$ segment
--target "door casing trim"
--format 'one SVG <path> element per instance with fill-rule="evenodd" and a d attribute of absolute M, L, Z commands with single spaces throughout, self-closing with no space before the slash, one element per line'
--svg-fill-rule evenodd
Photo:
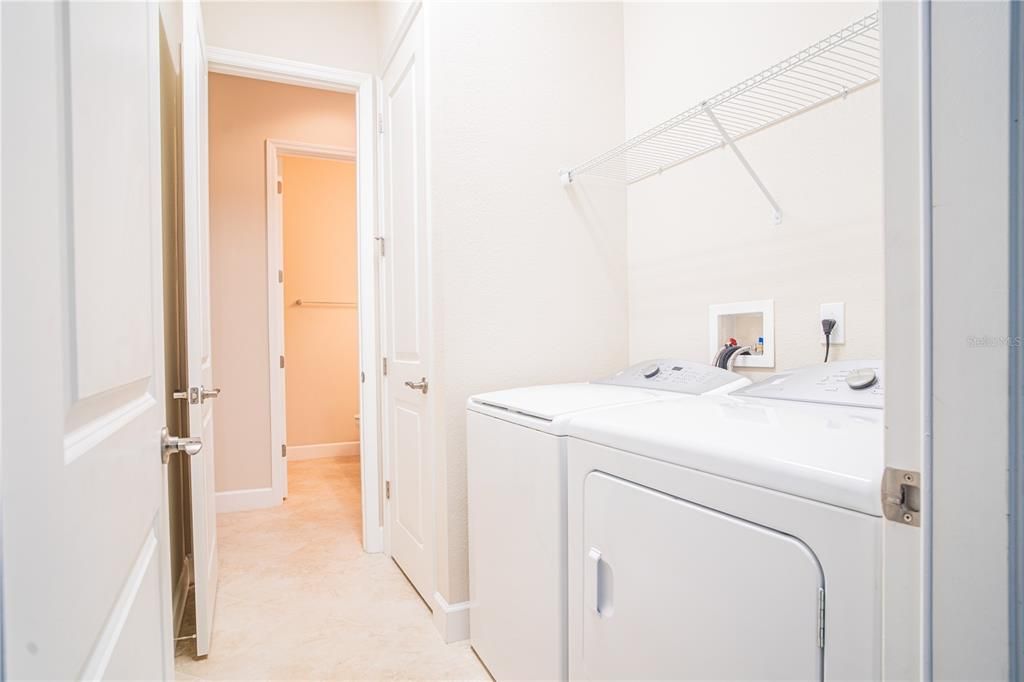
<path fill-rule="evenodd" d="M 206 48 L 209 72 L 352 94 L 356 95 L 356 149 L 347 151 L 356 156 L 360 368 L 365 379 L 360 385 L 362 526 L 363 547 L 366 552 L 383 552 L 383 522 L 381 514 L 380 377 L 376 369 L 380 366 L 379 299 L 375 245 L 378 215 L 376 172 L 376 78 L 371 74 L 210 46 Z M 275 376 L 280 380 L 277 352 L 272 337 L 268 368 L 271 374 L 271 447 L 268 455 L 271 459 L 272 487 L 279 499 L 284 496 L 286 481 L 286 459 L 281 457 L 281 446 L 285 443 L 283 401 L 283 382 L 275 382 Z M 268 294 L 277 283 L 277 264 L 271 261 L 273 248 L 268 240 Z M 296 148 L 301 155 L 316 155 L 314 145 L 278 142 L 278 150 Z M 268 184 L 267 205 L 267 226 L 270 230 L 272 193 Z M 274 400 L 275 383 L 279 383 L 280 401 Z M 268 321 L 276 314 L 269 309 Z"/>

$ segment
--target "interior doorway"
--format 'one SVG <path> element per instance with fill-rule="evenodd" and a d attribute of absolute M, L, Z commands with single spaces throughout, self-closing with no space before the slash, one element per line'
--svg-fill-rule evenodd
<path fill-rule="evenodd" d="M 222 395 L 217 437 L 217 508 L 220 513 L 280 505 L 288 496 L 288 469 L 305 461 L 339 458 L 354 466 L 360 494 L 355 496 L 363 550 L 382 551 L 377 373 L 378 357 L 374 184 L 373 179 L 374 144 L 372 77 L 340 71 L 303 76 L 294 64 L 209 48 L 210 116 L 211 267 L 214 350 Z M 262 292 L 252 286 L 255 266 L 265 283 Z M 260 195 L 257 202 L 240 203 L 241 195 Z M 251 170 L 259 174 L 254 188 Z"/>
<path fill-rule="evenodd" d="M 268 187 L 273 200 L 268 203 L 268 244 L 273 244 L 268 262 L 278 261 L 276 296 L 269 297 L 271 328 L 277 332 L 277 343 L 271 342 L 271 365 L 275 354 L 282 356 L 282 381 L 271 389 L 272 409 L 279 418 L 283 412 L 285 468 L 283 497 L 287 497 L 288 470 L 310 460 L 342 459 L 347 465 L 360 464 L 360 380 L 358 318 L 359 307 L 355 155 L 353 149 L 267 140 Z"/>

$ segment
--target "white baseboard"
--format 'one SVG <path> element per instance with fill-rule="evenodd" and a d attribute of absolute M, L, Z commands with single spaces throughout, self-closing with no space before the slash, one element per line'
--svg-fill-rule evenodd
<path fill-rule="evenodd" d="M 470 620 L 469 601 L 464 601 L 453 604 L 449 604 L 440 593 L 435 592 L 433 596 L 435 607 L 433 614 L 434 623 L 445 643 L 451 643 L 468 639 L 470 635 Z"/>
<path fill-rule="evenodd" d="M 275 496 L 273 488 L 260 488 L 243 490 L 216 492 L 216 505 L 217 513 L 227 513 L 252 510 L 276 506 L 282 503 L 280 496 Z"/>
<path fill-rule="evenodd" d="M 187 602 L 191 581 L 191 562 L 189 557 L 186 557 L 181 568 L 178 579 L 175 585 L 172 597 L 173 599 L 173 633 L 176 638 L 179 634 Z"/>
<path fill-rule="evenodd" d="M 287 447 L 287 460 L 292 461 L 298 461 L 336 457 L 358 457 L 360 453 L 360 444 L 358 440 L 349 442 L 338 442 Z"/>

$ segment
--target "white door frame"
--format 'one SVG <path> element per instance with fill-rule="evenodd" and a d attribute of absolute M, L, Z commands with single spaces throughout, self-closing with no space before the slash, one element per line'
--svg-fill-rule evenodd
<path fill-rule="evenodd" d="M 216 47 L 207 47 L 207 56 L 210 72 L 352 94 L 356 95 L 356 159 L 360 369 L 364 378 L 360 393 L 360 434 L 363 546 L 366 552 L 383 551 L 383 526 L 380 510 L 381 501 L 380 394 L 379 357 L 377 264 L 375 254 L 375 241 L 377 221 L 375 104 L 374 77 L 370 74 L 345 70 Z M 274 351 L 274 336 L 272 335 L 269 367 L 272 401 L 276 390 L 280 397 L 280 411 L 272 404 L 271 449 L 272 488 L 277 501 L 284 496 L 286 483 L 286 462 L 281 456 L 284 437 L 283 387 L 278 364 L 280 350 Z M 268 287 L 276 287 L 279 258 L 274 262 L 275 244 L 268 241 Z M 271 311 L 283 316 L 280 301 L 268 296 Z M 268 227 L 270 223 L 270 202 L 272 195 L 268 186 Z M 284 339 L 282 321 L 279 338 Z"/>
<path fill-rule="evenodd" d="M 1012 634 L 1010 531 L 1013 514 L 1007 455 L 1014 444 L 1011 393 L 1020 386 L 1006 377 L 1021 356 L 1013 325 L 1014 276 L 1012 222 L 1013 135 L 1012 78 L 1014 4 L 1007 1 L 984 3 L 882 3 L 882 64 L 886 258 L 886 466 L 921 472 L 921 528 L 886 520 L 883 537 L 883 680 L 1004 679 L 1016 672 L 1011 657 L 1019 635 Z M 981 132 L 966 139 L 959 134 L 964 120 Z"/>
<path fill-rule="evenodd" d="M 927 511 L 934 520 L 926 530 L 930 626 L 925 635 L 931 667 L 923 671 L 936 679 L 1011 679 L 1011 652 L 1018 643 L 1010 638 L 1010 505 L 1009 456 L 1011 444 L 1011 392 L 1021 388 L 1010 383 L 1011 359 L 1020 359 L 1020 340 L 1011 337 L 1011 235 L 1013 230 L 1011 149 L 1015 136 L 1012 63 L 1016 46 L 1011 42 L 1014 0 L 981 3 L 927 2 L 931 66 L 929 70 L 929 218 L 932 226 L 928 251 L 931 314 L 926 332 L 933 349 L 929 383 L 932 414 L 931 478 L 925 477 Z M 967 139 L 962 134 L 966 123 L 974 133 Z"/>
<path fill-rule="evenodd" d="M 923 153 L 928 134 L 923 125 L 926 98 L 922 85 L 930 57 L 922 3 L 882 3 L 880 10 L 882 25 L 882 66 L 884 195 L 886 351 L 885 466 L 921 472 L 923 478 L 930 478 L 930 461 L 924 454 L 930 445 L 924 425 L 931 395 L 924 382 L 931 337 L 924 332 L 927 288 L 924 248 L 932 226 L 924 211 L 930 204 L 924 179 L 931 177 Z M 924 529 L 885 520 L 883 524 L 882 606 L 884 639 L 882 675 L 883 680 L 927 679 L 925 650 L 928 593 L 923 581 L 927 565 Z"/>

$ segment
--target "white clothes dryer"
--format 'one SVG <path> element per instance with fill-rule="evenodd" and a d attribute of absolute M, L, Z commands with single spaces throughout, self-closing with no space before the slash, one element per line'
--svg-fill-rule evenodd
<path fill-rule="evenodd" d="M 617 407 L 573 419 L 569 425 L 568 474 L 570 673 L 571 679 L 693 679 L 764 680 L 879 679 L 881 674 L 881 610 L 880 605 L 883 448 L 883 393 L 880 362 L 838 362 L 782 373 L 727 396 L 651 402 Z"/>

